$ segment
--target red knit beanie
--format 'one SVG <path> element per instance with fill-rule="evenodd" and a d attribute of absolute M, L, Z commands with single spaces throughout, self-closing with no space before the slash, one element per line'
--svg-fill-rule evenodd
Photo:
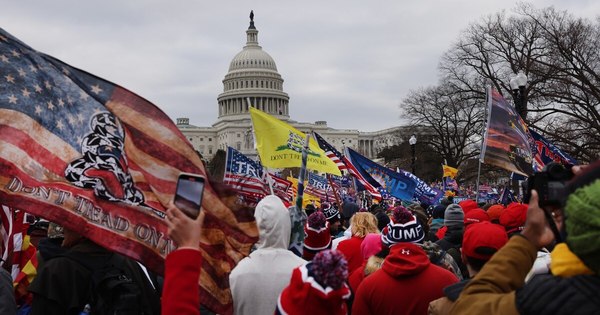
<path fill-rule="evenodd" d="M 501 214 L 504 210 L 504 208 L 502 205 L 498 204 L 497 205 L 493 205 L 489 208 L 488 208 L 487 212 L 489 216 L 491 221 L 498 220 Z"/>
<path fill-rule="evenodd" d="M 325 216 L 322 212 L 318 211 L 313 213 L 308 217 L 307 222 L 304 227 L 305 236 L 303 248 L 303 258 L 306 260 L 312 260 L 315 255 L 322 250 L 329 249 L 332 241 L 330 233 L 329 224 Z"/>
<path fill-rule="evenodd" d="M 351 295 L 350 290 L 346 283 L 348 275 L 347 262 L 342 254 L 334 250 L 326 250 L 318 253 L 314 258 L 313 261 L 294 269 L 289 285 L 283 290 L 278 299 L 277 306 L 275 314 L 287 314 L 291 315 L 302 314 L 321 315 L 329 314 L 338 315 L 347 314 L 348 310 L 346 305 L 346 301 Z"/>

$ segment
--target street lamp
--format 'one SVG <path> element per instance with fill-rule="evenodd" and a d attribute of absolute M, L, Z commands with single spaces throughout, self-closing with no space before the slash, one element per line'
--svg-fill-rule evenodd
<path fill-rule="evenodd" d="M 417 141 L 417 139 L 415 135 L 414 134 L 410 137 L 409 141 L 410 147 L 411 145 L 412 156 L 412 160 L 411 164 L 412 170 L 412 174 L 415 174 L 415 149 Z"/>
<path fill-rule="evenodd" d="M 527 101 L 525 95 L 525 89 L 527 82 L 528 78 L 523 70 L 519 70 L 517 74 L 512 77 L 510 81 L 510 86 L 513 92 L 514 98 L 515 108 L 517 112 L 524 121 L 526 121 L 527 113 L 528 112 L 527 107 Z"/>

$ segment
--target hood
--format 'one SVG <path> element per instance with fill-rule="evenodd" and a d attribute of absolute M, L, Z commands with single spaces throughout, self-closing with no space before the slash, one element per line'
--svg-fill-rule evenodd
<path fill-rule="evenodd" d="M 415 275 L 420 273 L 430 265 L 430 261 L 426 253 L 419 245 L 410 243 L 397 243 L 390 248 L 390 252 L 383 263 L 382 268 L 386 273 L 395 278 L 405 276 Z"/>
<path fill-rule="evenodd" d="M 289 212 L 281 200 L 276 195 L 270 195 L 263 198 L 257 205 L 254 214 L 259 231 L 259 240 L 256 244 L 257 249 L 272 248 L 280 248 L 287 249 L 289 246 L 291 228 L 290 216 Z"/>

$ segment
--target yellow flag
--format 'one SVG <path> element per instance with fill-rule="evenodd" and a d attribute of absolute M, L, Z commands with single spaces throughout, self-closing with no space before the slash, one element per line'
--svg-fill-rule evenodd
<path fill-rule="evenodd" d="M 257 149 L 263 166 L 271 168 L 301 167 L 302 148 L 305 142 L 306 135 L 288 124 L 272 116 L 254 108 L 250 108 L 250 111 L 254 129 Z M 335 163 L 329 159 L 313 138 L 310 138 L 307 162 L 307 169 L 315 170 L 340 176 L 342 175 Z"/>
<path fill-rule="evenodd" d="M 311 194 L 304 192 L 303 197 L 303 209 L 304 207 L 305 209 L 308 204 L 312 204 L 317 208 L 319 208 L 321 204 L 320 198 Z M 297 194 L 298 178 L 289 177 L 288 175 L 287 180 L 292 183 L 292 187 L 295 197 Z M 305 186 L 307 183 L 307 181 L 305 181 Z"/>
<path fill-rule="evenodd" d="M 458 170 L 457 168 L 454 168 L 447 165 L 442 165 L 443 169 L 443 177 L 448 177 L 455 178 L 457 174 Z"/>

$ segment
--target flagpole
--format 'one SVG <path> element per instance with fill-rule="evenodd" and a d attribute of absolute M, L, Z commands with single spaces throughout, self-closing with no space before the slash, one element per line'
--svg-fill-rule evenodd
<path fill-rule="evenodd" d="M 333 185 L 333 180 L 332 182 L 331 176 L 330 174 L 326 174 L 330 186 L 331 186 L 333 194 L 337 204 L 338 204 L 338 207 L 341 207 L 342 205 L 339 198 L 338 194 L 336 190 L 335 185 Z"/>
<path fill-rule="evenodd" d="M 302 205 L 304 189 L 304 185 L 305 175 L 307 164 L 308 149 L 309 149 L 310 134 L 307 132 L 304 146 L 302 150 L 302 155 L 301 166 L 298 178 L 298 189 L 297 193 L 296 206 L 299 211 L 303 209 Z"/>
<path fill-rule="evenodd" d="M 479 194 L 480 177 L 481 171 L 481 163 L 484 156 L 483 147 L 484 147 L 485 135 L 485 130 L 487 130 L 487 125 L 488 121 L 486 121 L 485 129 L 484 130 L 484 134 L 482 138 L 480 149 L 480 157 L 478 160 L 478 169 L 476 185 L 476 192 L 475 201 L 478 202 Z M 491 95 L 491 86 L 488 86 L 486 90 L 486 102 L 484 116 L 487 120 L 487 110 L 488 106 L 489 98 Z"/>
<path fill-rule="evenodd" d="M 266 176 L 269 187 L 271 196 L 272 195 L 276 195 L 274 193 L 272 182 L 273 181 L 270 173 L 268 169 L 266 168 L 263 169 L 265 170 L 267 177 Z"/>

